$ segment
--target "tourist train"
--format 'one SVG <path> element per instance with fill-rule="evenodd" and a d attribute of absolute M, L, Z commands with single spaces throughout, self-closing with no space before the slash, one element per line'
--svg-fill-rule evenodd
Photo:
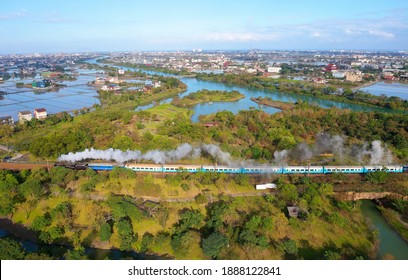
<path fill-rule="evenodd" d="M 110 171 L 117 167 L 126 168 L 138 172 L 164 173 L 187 172 L 195 173 L 198 172 L 212 172 L 232 174 L 326 174 L 337 173 L 358 174 L 379 171 L 383 171 L 393 173 L 400 173 L 408 171 L 408 166 L 396 165 L 344 166 L 269 166 L 265 165 L 259 166 L 234 167 L 230 166 L 212 165 L 196 165 L 174 164 L 145 164 L 141 163 L 135 164 L 123 164 L 101 163 L 79 163 L 57 162 L 54 166 L 62 166 L 73 169 L 80 170 L 90 168 L 96 171 Z"/>

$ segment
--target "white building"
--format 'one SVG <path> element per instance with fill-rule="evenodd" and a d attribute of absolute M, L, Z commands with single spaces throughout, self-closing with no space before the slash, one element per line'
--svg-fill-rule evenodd
<path fill-rule="evenodd" d="M 267 183 L 265 184 L 260 184 L 256 185 L 256 189 L 259 190 L 271 189 L 276 188 L 276 184 L 271 183 Z"/>
<path fill-rule="evenodd" d="M 25 121 L 30 121 L 32 118 L 32 113 L 29 111 L 22 111 L 18 112 L 18 117 L 20 122 L 23 123 Z"/>
<path fill-rule="evenodd" d="M 268 67 L 267 71 L 269 72 L 267 73 L 280 73 L 281 69 L 281 67 Z"/>
<path fill-rule="evenodd" d="M 39 109 L 34 109 L 34 117 L 37 119 L 45 119 L 47 116 L 47 112 L 45 108 L 37 108 Z"/>

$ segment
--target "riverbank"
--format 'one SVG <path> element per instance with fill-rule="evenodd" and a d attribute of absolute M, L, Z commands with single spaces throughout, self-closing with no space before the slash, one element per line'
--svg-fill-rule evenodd
<path fill-rule="evenodd" d="M 297 106 L 293 103 L 285 102 L 273 100 L 270 98 L 262 98 L 260 97 L 256 98 L 252 97 L 251 100 L 259 105 L 262 105 L 275 108 L 282 110 L 291 110 L 295 108 Z"/>
<path fill-rule="evenodd" d="M 34 231 L 30 229 L 22 224 L 19 224 L 13 223 L 13 221 L 7 217 L 1 216 L 0 217 L 0 229 L 8 232 L 12 235 L 19 238 L 24 240 L 28 240 L 34 242 L 38 242 L 37 232 Z"/>
<path fill-rule="evenodd" d="M 379 80 L 374 80 L 376 81 L 371 81 L 357 86 L 350 88 L 353 90 L 358 90 L 363 88 L 368 87 L 377 83 L 381 81 Z"/>
<path fill-rule="evenodd" d="M 407 242 L 408 242 L 408 224 L 402 221 L 400 217 L 399 218 L 399 214 L 391 209 L 387 209 L 387 208 L 381 206 L 377 206 L 378 210 L 380 211 L 382 215 L 389 225 L 393 227 L 398 234 Z"/>

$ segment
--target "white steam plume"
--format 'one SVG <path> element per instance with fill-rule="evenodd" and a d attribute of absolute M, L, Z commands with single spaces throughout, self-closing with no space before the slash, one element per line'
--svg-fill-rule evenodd
<path fill-rule="evenodd" d="M 85 160 L 94 159 L 110 161 L 115 161 L 121 163 L 133 160 L 139 161 L 144 160 L 152 161 L 158 164 L 164 164 L 164 163 L 177 161 L 184 158 L 196 158 L 202 155 L 208 154 L 218 163 L 230 165 L 234 163 L 229 153 L 222 151 L 218 146 L 210 144 L 203 144 L 198 147 L 193 147 L 189 144 L 185 143 L 173 150 L 167 151 L 155 150 L 147 151 L 145 154 L 138 150 L 134 151 L 131 150 L 123 151 L 116 149 L 99 150 L 91 148 L 81 152 L 72 153 L 72 152 L 60 156 L 57 160 L 62 161 L 75 162 Z"/>
<path fill-rule="evenodd" d="M 337 135 L 333 136 L 327 133 L 321 133 L 317 135 L 315 144 L 309 145 L 305 143 L 301 143 L 292 149 L 290 150 L 275 151 L 274 153 L 275 163 L 280 164 L 286 163 L 288 159 L 291 159 L 299 161 L 305 161 L 324 153 L 333 153 L 337 158 L 341 160 L 348 157 L 354 159 L 360 163 L 368 163 L 372 165 L 385 164 L 391 164 L 393 159 L 391 151 L 380 141 L 376 140 L 371 143 L 371 149 L 367 149 L 369 143 L 365 143 L 361 146 L 355 145 L 351 147 L 347 147 L 343 144 L 346 142 L 346 137 Z"/>

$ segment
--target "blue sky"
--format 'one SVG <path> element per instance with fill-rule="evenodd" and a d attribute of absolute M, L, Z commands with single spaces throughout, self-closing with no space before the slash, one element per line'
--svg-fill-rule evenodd
<path fill-rule="evenodd" d="M 408 50 L 408 0 L 355 0 L 351 1 L 295 0 L 279 1 L 269 0 L 208 0 L 204 1 L 152 0 L 131 1 L 127 0 L 103 1 L 85 0 L 53 1 L 45 0 L 15 0 L 2 2 L 0 12 L 0 53 L 68 52 L 91 51 L 187 50 L 200 48 L 205 49 L 356 49 Z"/>

